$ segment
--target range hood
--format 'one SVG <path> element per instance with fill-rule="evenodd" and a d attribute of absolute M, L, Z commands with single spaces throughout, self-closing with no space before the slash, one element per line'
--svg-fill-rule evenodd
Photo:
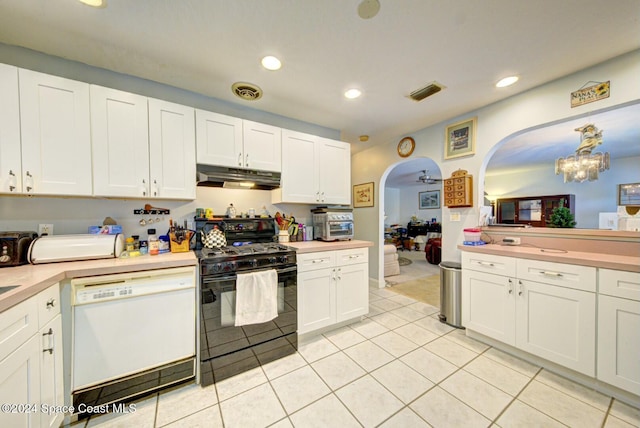
<path fill-rule="evenodd" d="M 268 190 L 280 187 L 281 172 L 264 171 L 235 168 L 231 167 L 197 164 L 198 186 L 215 187 L 221 187 L 239 189 L 249 189 Z"/>

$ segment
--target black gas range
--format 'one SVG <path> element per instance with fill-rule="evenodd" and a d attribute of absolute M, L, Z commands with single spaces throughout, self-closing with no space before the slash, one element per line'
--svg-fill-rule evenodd
<path fill-rule="evenodd" d="M 278 243 L 276 222 L 271 218 L 220 218 L 212 220 L 196 219 L 196 252 L 198 256 L 200 269 L 200 343 L 201 385 L 205 386 L 290 354 L 295 353 L 297 348 L 297 271 L 295 250 Z M 278 285 L 277 290 L 278 314 L 275 319 L 263 323 L 239 326 L 235 326 L 235 304 L 236 280 L 238 275 L 270 269 L 277 271 Z M 228 244 L 223 247 L 205 248 L 202 242 L 201 230 L 206 234 L 215 227 L 224 232 Z"/>

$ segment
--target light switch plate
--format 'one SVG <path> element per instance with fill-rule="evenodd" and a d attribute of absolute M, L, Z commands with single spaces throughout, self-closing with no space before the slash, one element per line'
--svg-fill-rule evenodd
<path fill-rule="evenodd" d="M 453 222 L 459 222 L 461 218 L 460 214 L 458 213 L 451 213 L 450 216 L 450 221 Z"/>

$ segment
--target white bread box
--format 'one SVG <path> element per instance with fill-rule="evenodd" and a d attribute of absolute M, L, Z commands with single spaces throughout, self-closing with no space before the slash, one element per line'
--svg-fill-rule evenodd
<path fill-rule="evenodd" d="M 105 234 L 78 234 L 76 235 L 60 235 L 44 236 L 34 239 L 29 248 L 27 256 L 27 260 L 32 264 L 99 259 L 119 257 L 124 250 L 124 238 L 122 234 L 109 235 Z"/>

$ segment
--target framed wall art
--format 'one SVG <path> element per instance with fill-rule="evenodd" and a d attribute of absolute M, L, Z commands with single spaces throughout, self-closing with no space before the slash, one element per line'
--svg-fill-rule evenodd
<path fill-rule="evenodd" d="M 419 192 L 419 209 L 436 209 L 440 208 L 440 190 L 429 191 Z"/>
<path fill-rule="evenodd" d="M 625 184 L 618 184 L 618 206 L 640 206 L 640 183 L 629 183 Z"/>
<path fill-rule="evenodd" d="M 446 127 L 445 136 L 444 159 L 450 159 L 465 156 L 475 155 L 475 140 L 476 136 L 477 116 L 463 121 L 455 123 Z"/>
<path fill-rule="evenodd" d="M 359 184 L 353 186 L 353 204 L 354 208 L 367 207 L 374 207 L 374 182 L 370 182 L 368 183 Z"/>

